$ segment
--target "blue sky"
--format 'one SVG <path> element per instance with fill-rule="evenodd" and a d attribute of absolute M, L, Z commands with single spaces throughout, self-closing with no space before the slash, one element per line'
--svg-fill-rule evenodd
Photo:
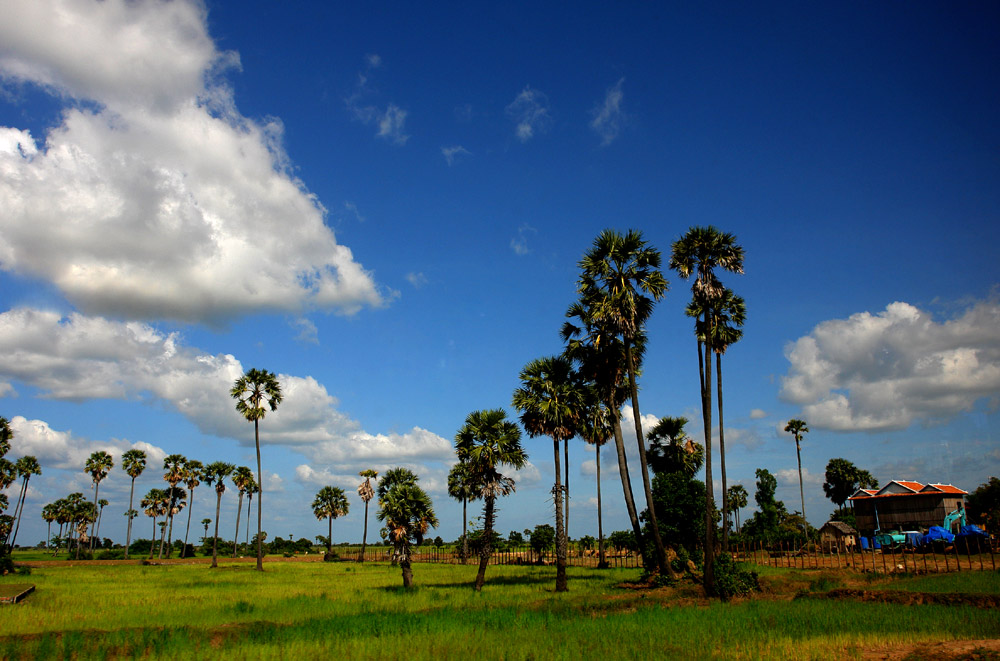
<path fill-rule="evenodd" d="M 95 450 L 147 449 L 152 460 L 136 491 L 159 486 L 164 454 L 253 465 L 253 429 L 236 415 L 227 389 L 242 371 L 253 366 L 280 374 L 286 402 L 262 423 L 265 528 L 274 536 L 325 534 L 308 505 L 326 483 L 354 492 L 362 469 L 410 465 L 433 496 L 446 540 L 460 534 L 460 507 L 444 493 L 453 436 L 470 411 L 509 406 L 519 370 L 532 359 L 561 351 L 558 330 L 575 293 L 578 260 L 603 228 L 637 229 L 668 258 L 671 244 L 691 226 L 712 224 L 735 234 L 746 251 L 746 274 L 724 279 L 749 305 L 745 336 L 724 358 L 729 479 L 752 490 L 756 467 L 778 475 L 780 499 L 799 510 L 794 442 L 781 429 L 791 416 L 810 422 L 802 456 L 808 520 L 819 526 L 833 508 L 820 489 L 828 459 L 844 456 L 880 478 L 953 483 L 970 491 L 1000 469 L 996 411 L 1000 386 L 1000 267 L 1000 169 L 998 9 L 990 4 L 873 5 L 585 3 L 572 8 L 535 3 L 384 3 L 378 6 L 309 3 L 0 1 L 0 338 L 0 411 L 16 430 L 13 456 L 38 455 L 44 475 L 32 479 L 19 542 L 42 540 L 41 506 L 74 490 L 93 493 L 82 463 Z M 666 414 L 698 419 L 697 367 L 691 323 L 683 314 L 690 286 L 670 272 L 671 290 L 652 316 L 640 400 L 645 425 Z M 499 530 L 519 530 L 551 520 L 552 442 L 524 437 L 531 464 L 517 475 L 518 492 L 500 506 Z M 578 442 L 571 447 L 571 535 L 596 534 L 594 454 Z M 111 501 L 102 531 L 123 539 L 129 480 L 117 465 L 100 492 Z M 603 455 L 606 531 L 628 527 L 612 452 Z M 363 506 L 352 494 L 352 512 L 334 525 L 334 540 L 360 540 Z M 208 489 L 195 494 L 194 519 L 211 516 Z M 223 532 L 236 514 L 232 493 L 224 498 Z"/>

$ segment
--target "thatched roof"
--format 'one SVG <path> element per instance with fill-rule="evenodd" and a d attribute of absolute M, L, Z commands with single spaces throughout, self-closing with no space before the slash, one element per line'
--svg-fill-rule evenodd
<path fill-rule="evenodd" d="M 839 521 L 828 521 L 820 530 L 824 528 L 830 527 L 845 535 L 853 535 L 857 536 L 858 532 L 852 527 L 846 523 Z"/>

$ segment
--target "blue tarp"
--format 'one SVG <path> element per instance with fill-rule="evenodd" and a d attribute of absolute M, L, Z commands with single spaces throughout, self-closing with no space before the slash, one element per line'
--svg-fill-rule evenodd
<path fill-rule="evenodd" d="M 977 526 L 972 524 L 961 527 L 959 534 L 954 538 L 957 540 L 964 540 L 964 543 L 979 541 L 980 542 L 987 540 L 987 536 L 985 532 Z"/>
<path fill-rule="evenodd" d="M 944 528 L 940 526 L 932 526 L 926 535 L 921 535 L 919 545 L 930 544 L 936 541 L 942 541 L 948 543 L 952 543 L 954 539 L 954 535 Z"/>

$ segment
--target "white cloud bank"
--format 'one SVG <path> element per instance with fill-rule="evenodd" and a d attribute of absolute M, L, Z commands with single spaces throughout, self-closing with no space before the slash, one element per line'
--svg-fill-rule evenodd
<path fill-rule="evenodd" d="M 296 312 L 317 307 L 352 314 L 365 305 L 379 306 L 386 302 L 373 280 L 324 223 L 325 208 L 290 172 L 279 120 L 254 121 L 241 115 L 221 74 L 240 66 L 236 53 L 218 51 L 207 31 L 205 6 L 194 0 L 167 1 L 0 0 L 0 77 L 6 85 L 38 85 L 65 103 L 61 122 L 40 141 L 27 130 L 0 126 L 0 268 L 50 282 L 85 312 L 135 319 L 221 320 L 260 310 Z M 390 134 L 401 127 L 402 118 L 397 112 L 385 128 Z"/>
<path fill-rule="evenodd" d="M 253 428 L 235 413 L 229 389 L 245 369 L 232 354 L 209 355 L 184 345 L 178 333 L 165 334 L 141 322 L 119 322 L 76 314 L 63 318 L 57 313 L 21 308 L 0 314 L 0 378 L 25 383 L 40 389 L 45 397 L 67 400 L 116 399 L 135 400 L 146 398 L 168 404 L 194 423 L 203 433 L 240 440 L 245 445 L 254 445 Z M 338 401 L 314 378 L 279 374 L 284 398 L 277 412 L 267 414 L 261 443 L 285 445 L 319 464 L 362 462 L 449 461 L 454 452 L 450 441 L 417 426 L 403 433 L 373 434 L 362 429 L 360 423 L 337 409 Z"/>
<path fill-rule="evenodd" d="M 930 422 L 947 419 L 973 408 L 976 402 L 987 397 L 995 405 L 1000 386 L 1000 304 L 993 300 L 974 304 L 958 317 L 938 323 L 929 313 L 904 302 L 894 302 L 879 314 L 859 313 L 842 320 L 830 320 L 817 325 L 810 334 L 786 346 L 785 354 L 792 365 L 783 380 L 781 397 L 802 407 L 802 416 L 812 427 L 844 431 L 904 429 L 916 421 Z"/>

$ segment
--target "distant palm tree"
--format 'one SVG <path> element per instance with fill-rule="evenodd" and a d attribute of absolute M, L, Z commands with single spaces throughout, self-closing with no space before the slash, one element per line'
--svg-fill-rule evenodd
<path fill-rule="evenodd" d="M 368 520 L 368 513 L 369 503 L 374 496 L 374 490 L 370 480 L 377 478 L 378 474 L 375 470 L 367 469 L 360 472 L 358 475 L 366 479 L 358 486 L 358 493 L 365 505 L 365 510 L 363 536 L 362 546 L 358 562 L 364 562 L 366 547 Z"/>
<path fill-rule="evenodd" d="M 394 556 L 400 564 L 404 589 L 412 586 L 412 572 L 410 556 L 410 550 L 413 543 L 420 544 L 429 528 L 436 527 L 438 523 L 430 498 L 416 483 L 416 476 L 406 469 L 389 469 L 379 484 L 379 510 L 377 518 L 384 523 L 382 537 L 394 545 Z"/>
<path fill-rule="evenodd" d="M 597 484 L 598 540 L 598 568 L 603 569 L 609 567 L 606 558 L 603 528 L 602 505 L 601 468 L 601 449 L 614 434 L 614 426 L 616 422 L 617 413 L 608 408 L 601 399 L 600 393 L 595 383 L 587 383 L 585 387 L 584 395 L 585 407 L 580 418 L 579 429 L 579 434 L 585 442 L 595 447 L 596 474 Z"/>
<path fill-rule="evenodd" d="M 185 558 L 188 545 L 188 540 L 193 509 L 193 497 L 195 488 L 200 485 L 200 482 L 204 468 L 203 464 L 199 461 L 195 460 L 190 460 L 186 462 L 184 470 L 184 480 L 189 492 L 189 499 L 188 508 L 189 512 L 186 526 L 184 542 L 181 554 L 181 558 Z"/>
<path fill-rule="evenodd" d="M 104 451 L 96 451 L 91 454 L 85 465 L 85 471 L 91 475 L 94 485 L 95 491 L 93 505 L 95 513 L 97 508 L 99 484 L 108 474 L 115 464 L 110 454 Z M 93 549 L 93 544 L 94 530 L 92 521 L 91 530 L 90 548 Z"/>
<path fill-rule="evenodd" d="M 468 556 L 467 511 L 467 503 L 478 498 L 479 494 L 473 483 L 469 468 L 464 462 L 460 461 L 453 465 L 449 472 L 447 485 L 449 496 L 462 502 L 463 508 L 463 518 L 461 560 L 462 564 L 466 564 Z"/>
<path fill-rule="evenodd" d="M 808 533 L 804 503 L 804 494 L 802 476 L 801 461 L 800 444 L 804 434 L 810 431 L 805 421 L 798 419 L 790 419 L 783 430 L 792 434 L 795 440 L 798 466 L 798 472 L 800 487 L 800 494 L 802 510 L 802 517 L 804 525 L 804 530 Z"/>
<path fill-rule="evenodd" d="M 169 557 L 172 543 L 172 532 L 173 518 L 175 513 L 176 497 L 178 493 L 177 485 L 186 478 L 186 465 L 187 461 L 186 457 L 180 454 L 171 454 L 164 459 L 163 468 L 166 472 L 164 473 L 163 478 L 170 486 L 168 492 L 171 497 L 171 501 L 168 506 L 169 531 L 167 536 L 166 545 L 166 551 L 167 557 Z M 161 539 L 160 557 L 163 557 L 164 549 L 163 540 Z"/>
<path fill-rule="evenodd" d="M 578 290 L 595 323 L 602 325 L 622 340 L 645 498 L 656 554 L 656 562 L 661 575 L 674 575 L 667 561 L 652 498 L 651 484 L 646 458 L 645 437 L 642 430 L 637 381 L 638 367 L 634 350 L 638 341 L 644 337 L 644 329 L 655 303 L 663 298 L 669 286 L 660 269 L 661 257 L 659 251 L 647 244 L 640 231 L 630 230 L 624 234 L 609 229 L 602 232 L 580 262 L 581 273 Z"/>
<path fill-rule="evenodd" d="M 97 516 L 96 535 L 98 537 L 98 541 L 100 541 L 100 528 L 103 514 L 103 510 L 110 502 L 106 499 L 103 498 L 98 501 L 99 509 Z"/>
<path fill-rule="evenodd" d="M 259 421 L 265 417 L 266 407 L 275 412 L 282 399 L 281 388 L 276 376 L 267 370 L 250 369 L 236 381 L 230 392 L 232 397 L 237 400 L 236 409 L 247 421 L 254 423 L 257 464 L 257 483 L 261 488 L 261 492 L 258 497 L 257 518 L 257 571 L 263 571 L 263 553 L 261 529 L 262 483 L 259 431 Z"/>
<path fill-rule="evenodd" d="M 704 464 L 704 449 L 698 444 L 693 442 L 687 434 L 684 428 L 688 421 L 685 417 L 662 417 L 648 434 L 649 448 L 647 455 L 649 464 L 656 473 L 668 473 L 681 472 L 691 479 Z"/>
<path fill-rule="evenodd" d="M 238 510 L 236 520 L 236 529 L 234 537 L 233 559 L 237 557 L 238 542 L 238 538 L 243 499 L 253 480 L 253 474 L 250 468 L 245 466 L 241 466 L 235 469 L 232 479 L 233 484 L 238 490 L 239 497 L 238 502 Z"/>
<path fill-rule="evenodd" d="M 349 504 L 343 489 L 331 486 L 324 486 L 317 494 L 312 504 L 313 513 L 319 521 L 324 518 L 328 519 L 327 554 L 332 553 L 332 523 L 333 519 L 346 515 L 349 509 Z"/>
<path fill-rule="evenodd" d="M 748 493 L 741 483 L 729 487 L 728 493 L 728 497 L 727 501 L 730 509 L 730 513 L 735 516 L 735 529 L 738 534 L 740 529 L 739 523 L 740 523 L 739 511 L 748 504 Z"/>
<path fill-rule="evenodd" d="M 215 530 L 213 540 L 212 559 L 211 568 L 217 568 L 217 550 L 219 519 L 219 515 L 221 507 L 221 499 L 226 489 L 224 482 L 233 472 L 235 468 L 233 464 L 222 462 L 214 462 L 205 467 L 203 475 L 203 479 L 207 486 L 211 486 L 214 484 L 217 497 L 217 504 L 215 522 Z"/>
<path fill-rule="evenodd" d="M 204 538 L 207 539 L 208 527 L 212 523 L 212 519 L 208 518 L 205 518 L 200 521 L 204 528 Z"/>
<path fill-rule="evenodd" d="M 563 357 L 549 357 L 534 360 L 522 369 L 519 376 L 522 385 L 513 394 L 513 406 L 521 412 L 520 421 L 531 438 L 541 435 L 553 438 L 555 482 L 553 489 L 556 525 L 556 592 L 568 590 L 566 571 L 567 557 L 567 541 L 565 533 L 563 511 L 563 487 L 561 477 L 559 442 L 575 436 L 578 423 L 578 416 L 583 407 L 583 396 L 570 361 Z"/>
<path fill-rule="evenodd" d="M 51 523 L 57 520 L 58 516 L 58 506 L 54 503 L 50 503 L 43 506 L 41 514 L 42 518 L 47 524 L 46 550 L 48 550 L 51 538 Z"/>
<path fill-rule="evenodd" d="M 507 466 L 515 470 L 523 468 L 528 461 L 521 444 L 521 434 L 516 424 L 507 420 L 505 410 L 493 409 L 471 412 L 455 438 L 456 453 L 461 463 L 468 467 L 470 478 L 484 502 L 483 525 L 483 540 L 480 552 L 480 563 L 474 589 L 480 592 L 485 582 L 485 574 L 492 552 L 492 539 L 494 528 L 496 498 L 508 495 L 516 490 L 513 478 L 499 473 L 498 467 Z"/>
<path fill-rule="evenodd" d="M 14 514 L 17 522 L 9 543 L 10 548 L 14 547 L 21 520 L 23 517 L 23 510 L 26 497 L 28 483 L 31 475 L 41 475 L 41 469 L 36 457 L 31 455 L 26 455 L 15 461 L 15 469 L 18 476 L 22 478 L 22 483 L 20 492 Z"/>
<path fill-rule="evenodd" d="M 130 476 L 131 480 L 129 507 L 128 513 L 134 512 L 133 505 L 133 501 L 135 480 L 141 475 L 145 468 L 146 464 L 146 455 L 144 451 L 136 449 L 131 449 L 122 454 L 122 467 L 126 473 Z M 128 559 L 129 548 L 131 541 L 132 524 L 134 517 L 133 515 L 128 515 L 127 538 L 125 548 L 125 559 Z"/>
<path fill-rule="evenodd" d="M 721 295 L 724 288 L 715 273 L 716 267 L 734 273 L 743 273 L 744 250 L 737 243 L 734 235 L 722 232 L 711 226 L 690 228 L 685 235 L 673 243 L 669 266 L 685 279 L 695 276 L 692 288 L 692 305 L 701 312 L 695 323 L 695 331 L 699 365 L 699 377 L 705 444 L 706 491 L 704 579 L 706 592 L 711 595 L 715 593 L 714 568 L 715 540 L 715 526 L 713 514 L 715 508 L 712 465 L 712 401 L 711 374 L 714 334 L 713 330 L 715 302 Z"/>
<path fill-rule="evenodd" d="M 169 508 L 170 496 L 166 490 L 152 488 L 140 502 L 145 514 L 151 518 L 153 527 L 152 540 L 149 557 L 148 559 L 152 560 L 155 549 L 157 518 L 164 516 L 168 513 Z M 162 548 L 162 535 L 161 537 L 161 550 Z"/>

